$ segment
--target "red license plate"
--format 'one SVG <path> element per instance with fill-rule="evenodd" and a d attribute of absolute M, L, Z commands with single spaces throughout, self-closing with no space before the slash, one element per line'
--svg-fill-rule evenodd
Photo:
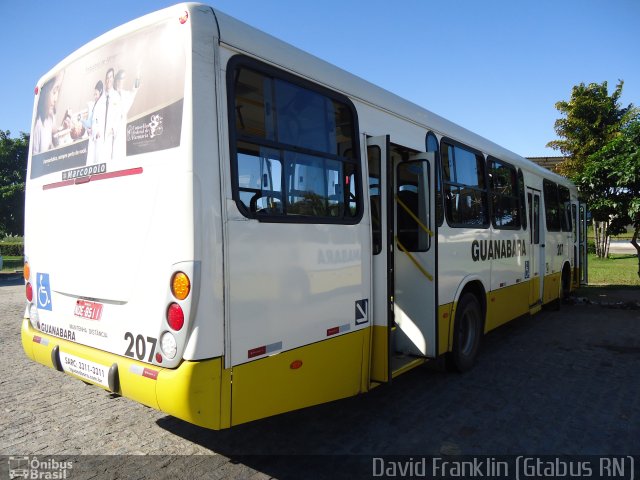
<path fill-rule="evenodd" d="M 83 318 L 93 320 L 100 320 L 102 312 L 103 306 L 101 303 L 94 302 L 83 300 L 77 300 L 74 312 L 74 315 Z"/>

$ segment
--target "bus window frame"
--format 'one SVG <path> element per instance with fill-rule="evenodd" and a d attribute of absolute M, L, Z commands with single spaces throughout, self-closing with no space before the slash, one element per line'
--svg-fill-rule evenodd
<path fill-rule="evenodd" d="M 435 184 L 433 188 L 434 190 L 434 216 L 435 214 L 434 223 L 437 227 L 441 227 L 443 225 L 445 217 L 445 212 L 442 179 L 440 153 L 440 143 L 436 135 L 433 131 L 428 131 L 425 136 L 425 152 L 434 152 L 434 180 Z M 433 139 L 435 146 L 435 150 L 429 147 L 429 139 Z M 438 197 L 440 202 L 438 205 Z"/>
<path fill-rule="evenodd" d="M 527 212 L 526 189 L 524 178 L 523 170 L 520 168 L 518 168 L 517 174 L 518 180 L 519 198 L 521 213 L 520 211 L 522 230 L 527 232 L 528 219 Z"/>
<path fill-rule="evenodd" d="M 451 182 L 444 179 L 444 172 L 441 164 L 441 171 L 442 171 L 441 182 L 443 205 L 446 220 L 449 227 L 454 228 L 485 229 L 489 229 L 491 225 L 491 203 L 489 197 L 490 192 L 487 171 L 486 158 L 483 152 L 467 145 L 447 137 L 442 137 L 440 141 L 440 145 L 439 160 L 442 165 L 443 157 L 442 152 L 446 146 L 458 147 L 468 152 L 481 157 L 483 169 L 483 177 L 485 188 L 469 187 L 472 189 L 480 192 L 483 194 L 483 206 L 485 213 L 485 218 L 483 224 L 457 223 L 452 221 L 448 212 L 446 196 L 446 189 L 447 185 L 452 185 L 456 186 L 463 185 L 456 182 Z"/>
<path fill-rule="evenodd" d="M 490 220 L 494 230 L 522 230 L 522 213 L 519 182 L 518 174 L 518 170 L 513 164 L 504 161 L 496 157 L 489 155 L 486 160 L 486 175 L 490 178 L 488 185 L 490 209 Z M 508 226 L 498 225 L 496 221 L 497 219 L 494 207 L 494 197 L 507 197 L 515 200 L 518 217 L 516 225 Z M 513 195 L 506 195 L 495 191 L 493 187 L 490 173 L 491 167 L 496 164 L 498 164 L 510 170 L 515 176 L 515 183 L 511 183 Z"/>
<path fill-rule="evenodd" d="M 572 224 L 571 201 L 571 196 L 569 188 L 563 185 L 558 183 L 557 185 L 558 189 L 558 204 L 560 211 L 561 227 L 561 231 L 567 233 L 573 230 Z"/>
<path fill-rule="evenodd" d="M 348 97 L 325 87 L 245 55 L 238 54 L 228 59 L 226 71 L 226 82 L 230 175 L 233 199 L 240 213 L 245 217 L 267 223 L 337 224 L 342 225 L 353 225 L 361 223 L 364 213 L 362 161 L 360 143 L 359 118 L 354 104 Z M 327 160 L 341 162 L 342 166 L 352 165 L 354 169 L 356 211 L 352 217 L 346 215 L 350 202 L 346 202 L 344 206 L 345 213 L 340 217 L 282 214 L 258 214 L 249 210 L 241 199 L 240 195 L 238 161 L 238 142 L 252 143 L 257 146 L 287 152 L 321 157 Z M 264 138 L 239 135 L 236 129 L 236 116 L 235 99 L 237 74 L 243 67 L 271 78 L 280 80 L 301 88 L 306 89 L 342 104 L 349 109 L 352 121 L 352 144 L 349 151 L 353 151 L 353 158 L 348 158 L 338 155 L 287 144 Z M 285 182 L 281 186 L 284 196 L 287 186 Z M 284 154 L 282 160 L 284 169 Z"/>
<path fill-rule="evenodd" d="M 558 184 L 553 181 L 543 177 L 543 186 L 542 193 L 544 204 L 544 210 L 546 231 L 551 232 L 562 232 L 562 211 L 560 207 Z M 550 193 L 550 188 L 554 189 L 555 205 L 557 210 L 555 214 L 555 220 L 552 210 L 552 206 L 550 200 L 552 200 Z M 550 220 L 554 220 L 554 224 L 550 226 Z"/>

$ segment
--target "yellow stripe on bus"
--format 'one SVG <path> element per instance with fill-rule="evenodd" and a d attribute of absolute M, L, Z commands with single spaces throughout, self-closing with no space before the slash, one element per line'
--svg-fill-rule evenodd
<path fill-rule="evenodd" d="M 530 284 L 526 281 L 507 287 L 492 291 L 487 294 L 487 309 L 485 325 L 485 333 L 493 329 L 529 312 L 529 306 Z"/>
<path fill-rule="evenodd" d="M 365 337 L 370 335 L 369 328 L 365 329 L 288 351 L 252 362 L 233 367 L 232 426 L 269 416 L 355 395 L 361 391 L 362 360 Z M 298 368 L 292 367 L 294 361 L 301 361 L 303 365 Z"/>
<path fill-rule="evenodd" d="M 557 272 L 550 275 L 546 275 L 544 278 L 543 297 L 543 304 L 546 304 L 558 298 L 559 297 L 561 276 L 561 272 Z"/>

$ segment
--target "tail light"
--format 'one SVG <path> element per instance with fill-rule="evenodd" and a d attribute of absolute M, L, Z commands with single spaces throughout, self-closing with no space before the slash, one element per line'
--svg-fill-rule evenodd
<path fill-rule="evenodd" d="M 169 332 L 164 332 L 161 338 L 161 349 L 165 355 L 168 359 L 172 359 L 176 356 L 177 350 L 177 343 L 175 337 Z M 155 359 L 160 363 L 157 358 Z"/>
<path fill-rule="evenodd" d="M 184 313 L 181 307 L 176 303 L 171 303 L 168 308 L 167 313 L 167 321 L 169 325 L 173 330 L 178 331 L 183 327 L 184 323 Z"/>
<path fill-rule="evenodd" d="M 39 328 L 39 316 L 38 312 L 37 305 L 33 303 L 32 302 L 29 306 L 29 318 L 31 325 L 35 328 Z"/>
<path fill-rule="evenodd" d="M 163 356 L 168 360 L 172 360 L 176 357 L 178 349 L 178 340 L 174 334 L 175 332 L 179 332 L 184 328 L 185 322 L 185 308 L 189 311 L 188 299 L 191 292 L 192 285 L 189 275 L 183 271 L 175 271 L 171 277 L 170 282 L 170 291 L 175 301 L 169 300 L 166 312 L 166 320 L 170 331 L 165 331 L 160 338 L 160 349 L 163 354 L 158 353 L 155 360 L 159 365 L 163 360 Z M 187 271 L 192 271 L 187 267 Z"/>
<path fill-rule="evenodd" d="M 189 278 L 185 273 L 181 272 L 176 272 L 173 276 L 171 280 L 171 291 L 175 298 L 179 300 L 183 300 L 187 298 L 190 292 L 191 284 Z"/>
<path fill-rule="evenodd" d="M 26 285 L 25 289 L 26 291 L 26 297 L 29 303 L 31 303 L 33 299 L 33 289 L 31 283 L 27 282 Z"/>
<path fill-rule="evenodd" d="M 28 262 L 25 262 L 23 272 L 23 276 L 25 280 L 25 281 L 29 281 L 30 277 L 30 266 Z"/>

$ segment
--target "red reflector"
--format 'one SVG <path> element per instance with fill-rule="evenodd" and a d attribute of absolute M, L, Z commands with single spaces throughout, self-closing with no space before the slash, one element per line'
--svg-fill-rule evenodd
<path fill-rule="evenodd" d="M 33 292 L 32 285 L 29 283 L 27 283 L 26 286 L 26 297 L 29 302 L 32 302 L 33 298 Z"/>
<path fill-rule="evenodd" d="M 303 364 L 304 363 L 300 360 L 295 360 L 290 364 L 290 368 L 293 369 L 299 369 Z"/>
<path fill-rule="evenodd" d="M 335 334 L 339 333 L 340 329 L 340 327 L 334 327 L 327 330 L 327 336 L 335 335 Z"/>
<path fill-rule="evenodd" d="M 180 24 L 184 24 L 187 22 L 189 15 L 187 11 L 184 12 L 184 13 L 179 19 Z"/>
<path fill-rule="evenodd" d="M 142 376 L 155 380 L 157 380 L 158 373 L 159 372 L 151 369 L 145 368 L 144 369 L 142 375 Z"/>
<path fill-rule="evenodd" d="M 266 346 L 262 346 L 260 347 L 254 348 L 248 351 L 248 358 L 252 358 L 258 356 L 266 354 Z"/>
<path fill-rule="evenodd" d="M 156 353 L 155 358 L 157 363 L 162 363 L 162 355 L 160 353 Z"/>
<path fill-rule="evenodd" d="M 170 327 L 174 330 L 179 331 L 183 327 L 184 323 L 184 313 L 181 307 L 177 303 L 173 303 L 169 305 L 167 313 L 167 320 Z"/>
<path fill-rule="evenodd" d="M 39 91 L 39 87 L 37 85 L 34 90 L 34 94 L 37 95 L 38 95 Z"/>

